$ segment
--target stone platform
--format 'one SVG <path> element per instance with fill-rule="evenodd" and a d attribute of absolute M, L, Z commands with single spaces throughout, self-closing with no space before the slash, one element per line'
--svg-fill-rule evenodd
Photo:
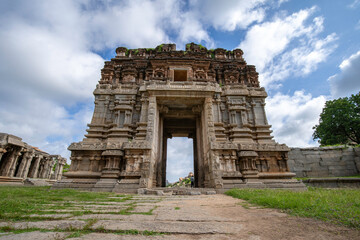
<path fill-rule="evenodd" d="M 308 186 L 313 187 L 332 188 L 360 188 L 360 178 L 312 178 L 304 180 L 303 179 L 303 183 Z"/>
<path fill-rule="evenodd" d="M 84 179 L 83 180 L 79 179 L 78 181 L 69 179 L 65 179 L 57 182 L 52 187 L 53 189 L 64 188 L 75 188 L 90 191 L 105 191 L 109 192 L 137 194 L 158 195 L 160 196 L 165 195 L 199 195 L 203 194 L 207 195 L 219 193 L 223 193 L 228 190 L 234 188 L 246 188 L 263 189 L 267 188 L 278 189 L 287 189 L 291 190 L 300 191 L 307 190 L 306 185 L 302 182 L 295 179 L 285 179 L 281 180 L 277 179 L 252 180 L 252 181 L 247 180 L 240 183 L 232 184 L 228 184 L 223 188 L 193 188 L 179 187 L 169 188 L 165 187 L 147 188 L 138 188 L 134 185 L 128 183 L 122 185 L 120 181 L 112 182 L 110 181 L 100 186 L 93 183 L 89 183 L 88 180 Z"/>

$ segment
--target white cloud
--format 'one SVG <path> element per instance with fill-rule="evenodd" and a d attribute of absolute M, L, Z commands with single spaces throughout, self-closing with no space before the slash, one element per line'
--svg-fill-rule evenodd
<path fill-rule="evenodd" d="M 177 41 L 183 41 L 193 39 L 197 41 L 205 40 L 211 44 L 211 39 L 203 29 L 201 24 L 195 25 L 188 24 L 192 16 L 181 11 L 182 3 L 174 0 L 136 1 L 106 1 L 102 2 L 87 0 L 75 1 L 66 0 L 52 1 L 0 1 L 0 81 L 0 110 L 1 114 L 0 123 L 0 131 L 14 134 L 23 138 L 27 142 L 51 153 L 61 153 L 68 157 L 67 146 L 73 141 L 79 141 L 85 133 L 86 123 L 90 122 L 92 112 L 89 108 L 83 109 L 78 106 L 93 106 L 93 98 L 92 93 L 100 76 L 100 70 L 105 60 L 93 51 L 104 51 L 114 49 L 121 44 L 130 47 L 153 47 L 161 43 L 170 41 L 167 32 L 179 29 L 183 31 Z"/>
<path fill-rule="evenodd" d="M 31 145 L 38 147 L 43 150 L 53 154 L 60 154 L 65 157 L 69 157 L 69 153 L 66 149 L 70 142 L 80 139 L 85 134 L 86 124 L 90 121 L 93 111 L 92 106 L 84 106 L 74 114 L 70 114 L 68 110 L 57 103 L 47 99 L 36 96 L 32 93 L 28 93 L 26 89 L 19 89 L 17 92 L 21 98 L 17 101 L 7 101 L 0 109 L 1 120 L 0 123 L 0 131 L 13 134 L 23 138 L 24 141 Z"/>
<path fill-rule="evenodd" d="M 282 5 L 280 4 L 290 1 L 288 0 L 279 0 L 279 5 Z"/>
<path fill-rule="evenodd" d="M 350 8 L 354 8 L 353 9 L 357 8 L 360 4 L 360 0 L 353 0 L 353 2 L 347 6 Z"/>
<path fill-rule="evenodd" d="M 339 66 L 341 72 L 330 77 L 328 80 L 330 84 L 332 97 L 336 98 L 341 97 L 349 96 L 349 95 L 358 93 L 360 90 L 360 50 L 358 52 L 352 55 L 348 58 L 342 61 L 342 62 Z"/>
<path fill-rule="evenodd" d="M 165 42 L 169 42 L 169 39 L 163 28 L 163 21 L 169 17 L 170 12 L 160 13 L 159 10 L 164 8 L 168 9 L 177 8 L 175 1 L 127 1 L 123 2 L 112 2 L 116 4 L 104 4 L 103 8 L 97 8 L 88 14 L 86 16 L 88 23 L 87 33 L 91 40 L 92 38 L 94 49 L 103 49 L 104 47 L 108 47 L 112 48 L 117 45 L 125 44 L 131 47 L 152 47 Z"/>
<path fill-rule="evenodd" d="M 312 127 L 318 124 L 320 114 L 325 103 L 326 99 L 324 96 L 320 96 L 313 98 L 311 94 L 307 94 L 303 91 L 297 91 L 292 95 L 285 95 L 278 93 L 274 96 L 267 99 L 266 111 L 269 122 L 272 126 L 274 136 L 276 141 L 280 143 L 284 143 L 292 147 L 305 147 L 317 145 L 316 143 L 312 141 L 312 134 L 313 132 Z"/>
<path fill-rule="evenodd" d="M 236 29 L 244 29 L 254 22 L 260 22 L 264 19 L 265 15 L 265 9 L 264 4 L 269 0 L 255 0 L 251 1 L 243 0 L 234 0 L 220 1 L 216 0 L 204 1 L 195 1 L 190 1 L 190 7 L 196 10 L 196 15 L 203 21 L 214 27 L 214 28 L 218 30 L 233 31 Z"/>
<path fill-rule="evenodd" d="M 337 38 L 335 34 L 331 34 L 322 39 L 317 36 L 323 31 L 323 17 L 314 17 L 310 23 L 308 23 L 309 18 L 316 11 L 316 7 L 311 7 L 313 8 L 302 10 L 284 18 L 276 17 L 271 21 L 255 25 L 248 30 L 244 41 L 240 43 L 239 47 L 245 50 L 245 58 L 248 63 L 255 65 L 260 73 L 260 81 L 262 85 L 270 88 L 278 85 L 278 82 L 286 78 L 291 74 L 302 75 L 308 74 L 316 69 L 318 64 L 324 61 L 336 47 L 334 43 Z"/>
<path fill-rule="evenodd" d="M 194 172 L 193 168 L 194 164 L 193 155 L 193 140 L 188 138 L 182 138 L 176 137 L 168 140 L 167 145 L 167 180 L 172 183 L 178 181 L 179 178 L 188 176 L 189 172 Z"/>
<path fill-rule="evenodd" d="M 318 64 L 324 62 L 327 58 L 333 51 L 336 46 L 334 42 L 337 38 L 335 34 L 331 34 L 324 39 L 320 39 L 313 41 L 309 41 L 308 44 L 293 48 L 293 49 L 285 52 L 276 60 L 265 69 L 260 76 L 260 82 L 266 86 L 273 87 L 278 82 L 291 76 L 305 76 L 309 74 L 317 69 Z"/>

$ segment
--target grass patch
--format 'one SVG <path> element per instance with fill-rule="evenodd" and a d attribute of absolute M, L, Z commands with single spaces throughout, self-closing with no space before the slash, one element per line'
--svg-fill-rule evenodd
<path fill-rule="evenodd" d="M 62 218 L 52 217 L 44 217 L 40 216 L 32 217 L 28 215 L 35 214 L 41 215 L 46 214 L 62 214 L 69 213 L 75 216 L 79 216 L 93 213 L 93 211 L 83 209 L 79 210 L 72 210 L 75 204 L 86 205 L 90 203 L 100 204 L 104 204 L 108 202 L 124 202 L 132 199 L 132 195 L 120 195 L 115 193 L 103 192 L 87 192 L 70 189 L 59 189 L 51 190 L 50 187 L 28 187 L 0 186 L 0 220 L 20 221 L 21 220 L 33 221 L 63 219 Z M 59 212 L 53 210 L 67 210 L 69 211 Z"/>
<path fill-rule="evenodd" d="M 180 210 L 180 207 L 175 207 L 175 210 Z"/>
<path fill-rule="evenodd" d="M 358 229 L 360 229 L 360 191 L 356 189 L 333 189 L 309 188 L 309 191 L 298 192 L 287 190 L 263 189 L 233 189 L 224 193 L 230 196 L 248 201 L 249 203 L 271 208 L 281 209 L 285 212 L 295 216 L 308 217 L 314 218 Z"/>
<path fill-rule="evenodd" d="M 37 231 L 44 232 L 49 232 L 53 230 L 50 230 L 38 228 L 31 228 L 17 229 L 13 228 L 15 227 L 9 226 L 2 226 L 4 227 L 0 227 L 0 233 L 8 233 L 19 234 L 24 233 Z"/>
<path fill-rule="evenodd" d="M 167 233 L 151 231 L 144 230 L 146 231 L 135 230 L 137 229 L 123 230 L 108 230 L 103 226 L 101 226 L 95 229 L 91 229 L 91 228 L 86 226 L 82 229 L 71 228 L 62 230 L 63 229 L 48 229 L 34 228 L 16 229 L 11 226 L 3 226 L 5 227 L 0 227 L 0 233 L 7 233 L 18 234 L 37 231 L 44 232 L 66 232 L 71 233 L 66 237 L 67 239 L 80 237 L 87 234 L 92 233 L 110 233 L 120 235 L 142 235 L 147 236 L 160 235 L 164 235 Z M 94 224 L 96 222 L 92 222 L 89 226 Z"/>

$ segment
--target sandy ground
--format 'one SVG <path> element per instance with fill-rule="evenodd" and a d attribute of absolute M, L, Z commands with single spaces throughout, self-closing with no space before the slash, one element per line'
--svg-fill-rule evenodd
<path fill-rule="evenodd" d="M 99 219 L 91 227 L 92 229 L 154 231 L 167 233 L 163 235 L 144 236 L 140 235 L 121 235 L 110 233 L 90 233 L 74 239 L 99 239 L 103 240 L 118 239 L 203 239 L 248 239 L 252 240 L 285 239 L 360 239 L 360 231 L 342 227 L 316 220 L 290 216 L 277 210 L 254 207 L 247 207 L 245 202 L 225 195 L 219 194 L 215 195 L 183 196 L 135 196 L 131 202 L 137 203 L 133 212 L 145 212 L 157 206 L 152 215 L 133 214 L 129 215 L 108 214 L 106 209 L 99 214 L 86 215 L 59 220 L 39 222 L 22 222 L 12 223 L 0 222 L 0 226 L 10 225 L 18 229 L 22 228 L 35 227 L 43 229 L 53 229 L 49 232 L 43 232 L 37 231 L 18 234 L 0 234 L 0 239 L 65 239 L 70 233 L 58 231 L 55 229 L 65 229 L 69 227 L 80 229 L 86 225 L 88 219 Z M 114 208 L 121 208 L 122 203 L 114 203 Z M 90 208 L 103 208 L 104 206 L 97 206 L 91 205 Z"/>

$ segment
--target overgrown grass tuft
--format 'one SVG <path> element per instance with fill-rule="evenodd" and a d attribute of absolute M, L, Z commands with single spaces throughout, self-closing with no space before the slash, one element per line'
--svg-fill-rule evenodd
<path fill-rule="evenodd" d="M 275 208 L 283 210 L 288 213 L 295 216 L 308 217 L 314 218 L 354 228 L 360 229 L 360 190 L 354 189 L 333 189 L 309 188 L 309 191 L 298 192 L 287 190 L 263 189 L 233 189 L 224 193 L 230 196 L 248 201 L 250 203 L 271 208 Z"/>

